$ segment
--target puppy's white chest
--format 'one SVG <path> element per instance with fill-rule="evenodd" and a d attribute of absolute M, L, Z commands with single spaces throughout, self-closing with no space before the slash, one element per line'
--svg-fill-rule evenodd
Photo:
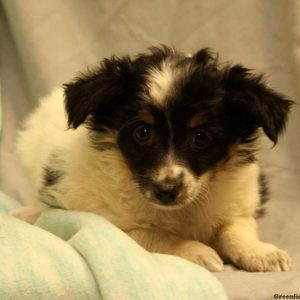
<path fill-rule="evenodd" d="M 208 243 L 212 237 L 218 223 L 216 219 L 215 221 L 209 211 L 209 207 L 200 209 L 193 205 L 193 206 L 176 211 L 161 211 L 156 213 L 150 221 L 149 224 L 150 227 L 167 231 L 172 233 L 185 239 L 190 239 L 197 240 Z"/>

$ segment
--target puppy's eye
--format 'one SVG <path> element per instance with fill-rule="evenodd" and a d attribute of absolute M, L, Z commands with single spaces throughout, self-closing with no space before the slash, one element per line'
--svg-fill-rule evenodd
<path fill-rule="evenodd" d="M 197 130 L 196 130 L 193 136 L 193 144 L 195 148 L 202 150 L 206 148 L 211 144 L 212 138 L 209 133 L 208 134 L 205 130 L 199 129 Z"/>
<path fill-rule="evenodd" d="M 135 129 L 133 132 L 133 136 L 135 140 L 137 143 L 142 145 L 146 144 L 150 142 L 152 137 L 152 133 L 151 126 L 146 124 L 144 124 L 135 128 Z"/>

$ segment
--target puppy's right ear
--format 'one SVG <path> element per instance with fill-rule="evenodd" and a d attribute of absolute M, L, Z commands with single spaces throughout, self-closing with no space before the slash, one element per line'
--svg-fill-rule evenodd
<path fill-rule="evenodd" d="M 113 112 L 121 101 L 125 101 L 124 93 L 128 92 L 128 82 L 133 78 L 132 63 L 129 57 L 123 57 L 121 58 L 113 57 L 109 59 L 104 59 L 98 68 L 85 74 L 82 74 L 72 82 L 64 85 L 65 99 L 65 106 L 68 118 L 68 122 L 69 128 L 75 129 L 85 121 L 89 115 L 101 114 L 102 113 Z"/>
<path fill-rule="evenodd" d="M 276 144 L 279 134 L 284 130 L 290 109 L 294 102 L 288 99 L 287 97 L 276 92 L 265 85 L 262 75 L 255 75 L 248 69 L 240 65 L 235 65 L 226 69 L 224 80 L 224 84 L 227 94 L 227 104 L 230 109 L 229 113 L 232 120 L 239 121 L 235 126 L 237 128 L 242 128 L 244 127 L 250 129 L 261 127 L 269 138 L 272 141 Z"/>

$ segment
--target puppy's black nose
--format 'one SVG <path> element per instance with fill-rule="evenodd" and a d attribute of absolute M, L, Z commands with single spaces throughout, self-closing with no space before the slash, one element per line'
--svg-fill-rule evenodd
<path fill-rule="evenodd" d="M 165 204 L 169 204 L 174 203 L 180 191 L 181 185 L 182 184 L 176 184 L 178 185 L 170 186 L 166 187 L 162 185 L 155 185 L 154 188 L 154 192 L 155 196 L 161 203 Z"/>

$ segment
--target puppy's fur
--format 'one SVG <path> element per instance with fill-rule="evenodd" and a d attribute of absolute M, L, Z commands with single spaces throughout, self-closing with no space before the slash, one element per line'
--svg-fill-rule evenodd
<path fill-rule="evenodd" d="M 260 241 L 257 236 L 255 216 L 260 208 L 260 191 L 266 190 L 260 187 L 261 174 L 256 160 L 260 135 L 264 132 L 275 144 L 279 135 L 284 129 L 291 102 L 283 96 L 266 87 L 262 78 L 240 65 L 219 65 L 215 55 L 205 48 L 192 55 L 187 55 L 162 45 L 134 58 L 126 57 L 105 59 L 96 69 L 80 76 L 61 90 L 57 90 L 42 102 L 29 119 L 20 135 L 19 150 L 22 160 L 33 180 L 38 198 L 41 202 L 67 209 L 93 212 L 105 217 L 124 231 L 149 251 L 178 255 L 215 271 L 223 270 L 223 260 L 231 262 L 240 268 L 250 271 L 286 271 L 290 269 L 290 260 L 288 255 L 274 246 Z"/>

